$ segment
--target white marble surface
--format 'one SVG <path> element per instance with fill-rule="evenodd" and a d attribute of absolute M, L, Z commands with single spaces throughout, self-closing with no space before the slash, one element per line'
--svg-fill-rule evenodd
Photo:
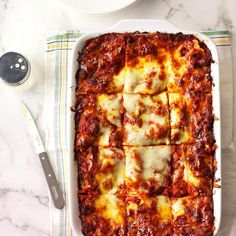
<path fill-rule="evenodd" d="M 93 17 L 83 16 L 74 11 L 61 6 L 58 0 L 0 0 L 0 54 L 7 51 L 18 51 L 28 57 L 38 72 L 38 80 L 35 86 L 29 91 L 21 93 L 0 87 L 0 203 L 0 236 L 41 236 L 50 235 L 50 221 L 48 191 L 42 171 L 38 160 L 34 153 L 27 136 L 19 110 L 19 101 L 23 99 L 32 111 L 43 134 L 43 106 L 44 90 L 46 37 L 61 31 L 72 29 L 79 29 L 83 30 L 103 28 L 111 25 L 120 19 L 131 18 L 157 18 L 166 19 L 183 29 L 199 31 L 213 29 L 228 29 L 232 32 L 233 58 L 234 71 L 236 74 L 236 0 L 206 0 L 202 1 L 190 0 L 142 0 L 130 8 L 112 15 Z M 223 211 L 222 226 L 231 227 L 235 215 L 230 209 L 231 204 L 236 205 L 235 195 L 226 204 L 226 212 Z M 233 188 L 225 174 L 226 188 Z M 236 235 L 231 232 L 226 230 L 220 235 Z M 235 166 L 235 159 L 228 158 L 228 162 Z M 232 215 L 231 221 L 224 217 Z M 231 152 L 226 150 L 226 157 Z"/>

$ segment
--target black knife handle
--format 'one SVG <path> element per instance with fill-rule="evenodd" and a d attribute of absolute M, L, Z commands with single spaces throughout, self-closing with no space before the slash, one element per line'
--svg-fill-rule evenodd
<path fill-rule="evenodd" d="M 64 206 L 64 200 L 62 192 L 60 188 L 54 172 L 47 154 L 48 153 L 44 152 L 39 154 L 40 159 L 45 175 L 48 186 L 54 203 L 54 206 L 59 209 L 62 209 Z"/>

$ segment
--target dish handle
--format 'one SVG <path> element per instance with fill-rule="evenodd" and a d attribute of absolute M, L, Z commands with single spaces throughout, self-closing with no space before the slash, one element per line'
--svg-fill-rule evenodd
<path fill-rule="evenodd" d="M 158 30 L 159 31 L 163 32 L 167 31 L 173 33 L 175 33 L 181 31 L 178 27 L 168 21 L 160 19 L 147 19 L 143 20 L 137 19 L 127 19 L 125 20 L 120 20 L 109 29 L 111 31 L 120 32 L 124 32 L 124 28 L 127 32 L 141 31 L 142 32 L 149 31 L 154 32 Z"/>

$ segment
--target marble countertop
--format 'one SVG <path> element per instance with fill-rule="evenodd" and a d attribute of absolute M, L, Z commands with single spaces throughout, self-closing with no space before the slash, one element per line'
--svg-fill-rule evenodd
<path fill-rule="evenodd" d="M 104 28 L 111 25 L 121 19 L 134 18 L 158 18 L 168 20 L 183 29 L 198 31 L 225 29 L 231 30 L 232 36 L 232 45 L 234 74 L 236 74 L 236 0 L 206 0 L 202 1 L 188 0 L 147 0 L 139 1 L 133 6 L 117 13 L 104 16 L 92 17 L 80 15 L 75 11 L 66 8 L 61 5 L 59 0 L 42 0 L 38 1 L 26 0 L 0 0 L 0 54 L 9 51 L 17 51 L 29 58 L 38 71 L 36 85 L 31 89 L 23 93 L 0 87 L 0 211 L 0 235 L 19 236 L 41 236 L 50 235 L 50 220 L 48 191 L 39 161 L 32 148 L 20 115 L 19 106 L 20 101 L 24 100 L 31 110 L 42 133 L 44 136 L 44 126 L 43 122 L 44 112 L 43 106 L 44 92 L 46 36 L 71 29 L 87 30 Z M 224 225 L 224 216 L 222 221 Z"/>

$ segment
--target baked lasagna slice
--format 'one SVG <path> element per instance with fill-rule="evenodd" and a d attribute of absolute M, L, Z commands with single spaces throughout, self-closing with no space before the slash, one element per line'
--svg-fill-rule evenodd
<path fill-rule="evenodd" d="M 166 90 L 168 80 L 165 69 L 165 62 L 167 58 L 167 54 L 166 50 L 159 42 L 157 34 L 139 33 L 133 33 L 135 34 L 130 34 L 127 40 L 125 70 L 125 76 L 124 93 L 155 94 L 159 93 Z"/>
<path fill-rule="evenodd" d="M 109 236 L 126 236 L 126 216 L 125 205 L 124 201 L 115 195 L 107 194 L 105 195 L 79 195 L 79 199 L 80 215 L 82 227 L 82 232 L 87 236 L 100 236 L 104 235 Z"/>
<path fill-rule="evenodd" d="M 78 148 L 85 148 L 95 144 L 102 146 L 120 146 L 122 143 L 122 115 L 121 117 L 122 109 L 122 93 L 116 94 L 95 94 L 77 95 L 75 120 L 75 132 L 76 130 L 75 147 Z"/>
<path fill-rule="evenodd" d="M 169 92 L 179 92 L 183 93 L 191 91 L 206 92 L 206 93 L 211 92 L 212 88 L 212 84 L 211 69 L 212 58 L 211 53 L 204 42 L 202 42 L 192 35 L 175 34 L 175 42 L 173 42 L 170 59 L 166 64 L 168 78 L 168 82 L 167 87 Z"/>
<path fill-rule="evenodd" d="M 124 34 L 112 33 L 110 34 L 105 34 L 93 39 L 91 39 L 85 42 L 85 46 L 82 52 L 78 59 L 79 65 L 80 65 L 76 75 L 77 83 L 77 92 L 82 93 L 109 93 L 122 92 L 124 85 L 124 76 L 122 70 L 125 65 L 125 57 L 126 35 Z"/>
<path fill-rule="evenodd" d="M 125 164 L 124 155 L 123 151 L 119 148 L 113 147 L 90 147 L 85 151 L 77 152 L 77 156 L 79 165 L 78 173 L 79 171 L 79 177 L 78 181 L 79 187 L 79 192 L 85 194 L 113 194 L 121 192 L 124 188 L 124 184 Z"/>
<path fill-rule="evenodd" d="M 212 196 L 206 196 L 194 197 L 190 197 L 176 198 L 172 198 L 172 204 L 173 224 L 174 236 L 213 236 L 214 226 L 213 205 Z"/>
<path fill-rule="evenodd" d="M 166 92 L 164 92 L 157 95 L 126 94 L 123 94 L 124 106 L 125 113 L 123 122 L 124 128 L 124 139 L 123 144 L 130 146 L 142 146 L 158 144 L 169 144 L 169 132 L 170 134 L 169 117 L 168 102 Z"/>
<path fill-rule="evenodd" d="M 171 169 L 171 163 L 170 165 L 171 157 L 171 146 L 151 146 L 147 147 L 124 147 L 125 155 L 125 183 L 128 195 L 150 195 L 163 193 L 170 183 Z"/>
<path fill-rule="evenodd" d="M 174 144 L 204 142 L 209 144 L 213 144 L 215 140 L 214 141 L 213 126 L 214 118 L 212 110 L 212 97 L 211 93 L 201 93 L 196 92 L 192 93 L 187 93 L 183 94 L 179 93 L 168 93 L 170 114 L 171 136 L 171 143 Z"/>
<path fill-rule="evenodd" d="M 172 220 L 171 203 L 170 199 L 168 197 L 161 195 L 154 197 L 147 197 L 143 198 L 139 196 L 128 196 L 126 206 L 127 204 L 127 236 L 147 235 L 164 236 L 169 236 L 173 235 L 172 227 L 171 224 Z"/>
<path fill-rule="evenodd" d="M 186 145 L 181 145 L 173 146 L 172 149 L 172 196 L 178 197 L 190 195 L 211 195 L 212 193 L 214 170 L 214 165 L 213 161 L 214 157 L 214 148 L 202 143 L 198 143 L 194 144 Z"/>

